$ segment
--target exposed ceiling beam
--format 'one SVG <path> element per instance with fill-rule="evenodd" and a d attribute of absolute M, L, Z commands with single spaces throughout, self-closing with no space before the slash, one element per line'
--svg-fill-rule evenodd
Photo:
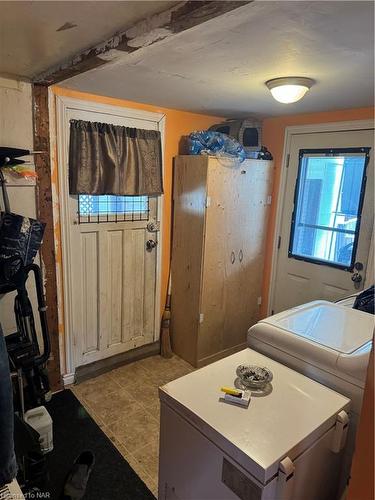
<path fill-rule="evenodd" d="M 98 45 L 76 55 L 73 59 L 34 77 L 32 82 L 44 85 L 52 85 L 87 71 L 103 65 L 126 54 L 130 54 L 145 47 L 152 45 L 205 22 L 250 3 L 255 0 L 241 1 L 220 1 L 184 1 L 161 13 L 152 16 L 140 22 L 128 29 L 115 35 Z"/>

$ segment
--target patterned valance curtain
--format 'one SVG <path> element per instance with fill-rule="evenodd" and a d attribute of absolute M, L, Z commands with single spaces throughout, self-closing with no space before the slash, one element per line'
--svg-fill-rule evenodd
<path fill-rule="evenodd" d="M 69 168 L 69 188 L 70 194 L 120 195 L 158 195 L 163 192 L 162 179 L 162 168 L 161 137 L 159 131 L 124 127 L 103 123 L 74 120 L 70 120 Z"/>

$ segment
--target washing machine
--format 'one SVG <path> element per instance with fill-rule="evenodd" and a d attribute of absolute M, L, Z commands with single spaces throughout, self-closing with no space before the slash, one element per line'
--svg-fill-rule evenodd
<path fill-rule="evenodd" d="M 352 456 L 354 451 L 356 431 L 360 414 L 375 323 L 373 315 L 347 307 L 345 303 L 334 303 L 319 300 L 295 307 L 262 320 L 248 330 L 248 345 L 253 349 L 317 381 L 351 399 L 352 403 L 350 429 L 348 441 L 347 455 L 343 472 L 343 481 L 346 482 L 349 476 Z"/>

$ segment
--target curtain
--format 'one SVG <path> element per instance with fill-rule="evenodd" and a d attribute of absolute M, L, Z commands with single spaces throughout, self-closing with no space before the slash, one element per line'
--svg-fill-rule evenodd
<path fill-rule="evenodd" d="M 121 195 L 158 195 L 163 192 L 162 179 L 162 168 L 161 137 L 159 131 L 124 127 L 103 123 L 74 120 L 70 120 L 69 169 L 69 188 L 70 194 Z"/>

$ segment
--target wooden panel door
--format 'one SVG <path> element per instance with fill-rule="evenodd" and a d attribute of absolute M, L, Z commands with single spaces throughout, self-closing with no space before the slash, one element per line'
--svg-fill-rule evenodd
<path fill-rule="evenodd" d="M 74 224 L 71 229 L 71 243 L 74 249 L 71 272 L 73 281 L 72 298 L 74 337 L 77 346 L 76 357 L 77 366 L 95 361 L 152 342 L 154 337 L 155 303 L 156 251 L 147 252 L 146 247 L 147 239 L 155 239 L 155 233 L 150 233 L 147 229 L 147 221 L 140 222 L 96 223 Z M 150 209 L 153 214 L 156 205 L 151 202 Z M 72 209 L 75 206 L 72 198 Z"/>

